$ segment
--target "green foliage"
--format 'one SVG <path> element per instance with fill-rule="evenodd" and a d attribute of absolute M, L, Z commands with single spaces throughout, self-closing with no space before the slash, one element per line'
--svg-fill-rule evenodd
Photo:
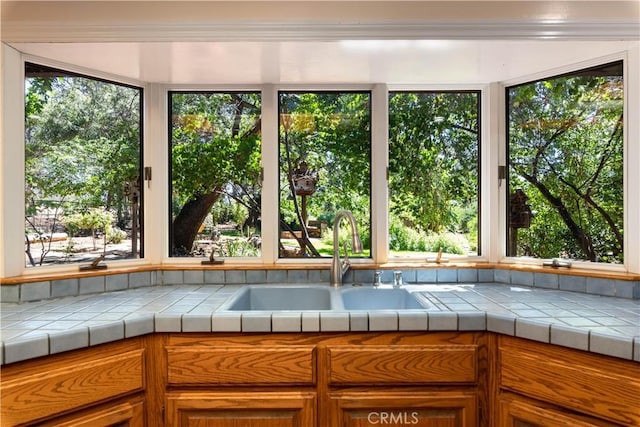
<path fill-rule="evenodd" d="M 111 244 L 118 244 L 125 240 L 127 236 L 126 232 L 117 227 L 109 227 L 106 233 L 106 243 Z"/>
<path fill-rule="evenodd" d="M 109 212 L 100 208 L 94 208 L 86 211 L 65 216 L 62 218 L 62 222 L 67 229 L 70 236 L 76 235 L 80 230 L 90 230 L 94 241 L 94 250 L 96 246 L 95 240 L 97 231 L 101 231 L 108 235 L 115 217 Z M 105 244 L 108 239 L 109 238 L 105 237 Z"/>
<path fill-rule="evenodd" d="M 600 69 L 534 82 L 509 89 L 509 151 L 510 155 L 509 190 L 522 189 L 529 198 L 528 202 L 534 214 L 530 228 L 518 230 L 518 253 L 513 255 L 524 255 L 542 258 L 562 257 L 605 262 L 623 262 L 623 82 L 620 65 L 610 64 Z"/>
<path fill-rule="evenodd" d="M 392 224 L 390 232 L 394 250 L 399 247 L 419 247 L 428 233 L 441 233 L 446 230 L 458 233 L 468 233 L 471 239 L 477 239 L 479 130 L 478 125 L 479 93 L 475 92 L 394 92 L 389 95 L 389 196 L 390 216 L 400 221 Z M 471 245 L 477 248 L 477 240 Z"/>

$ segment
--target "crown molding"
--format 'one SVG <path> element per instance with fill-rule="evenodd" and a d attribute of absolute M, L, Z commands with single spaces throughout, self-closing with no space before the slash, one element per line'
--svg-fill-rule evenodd
<path fill-rule="evenodd" d="M 5 23 L 2 27 L 2 40 L 9 43 L 32 42 L 149 42 L 204 41 L 324 41 L 371 39 L 451 39 L 473 39 L 478 40 L 503 39 L 625 40 L 640 40 L 640 22 L 612 23 L 576 23 L 484 22 L 480 23 L 458 22 L 392 22 L 346 24 L 342 23 L 240 22 L 213 22 L 209 23 L 178 23 L 134 24 L 128 23 L 92 24 L 23 23 L 19 24 Z"/>

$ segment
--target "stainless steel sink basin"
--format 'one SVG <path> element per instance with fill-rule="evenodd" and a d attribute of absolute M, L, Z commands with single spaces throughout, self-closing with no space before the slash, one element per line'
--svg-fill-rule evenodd
<path fill-rule="evenodd" d="M 427 308 L 428 302 L 422 301 L 418 295 L 415 295 L 403 288 L 381 288 L 363 287 L 361 288 L 351 288 L 342 290 L 342 302 L 345 310 L 394 310 L 417 309 L 423 309 Z"/>
<path fill-rule="evenodd" d="M 292 310 L 296 311 L 313 310 L 330 310 L 334 308 L 335 293 L 329 287 L 315 286 L 281 286 L 260 285 L 256 286 L 247 286 L 243 288 L 220 308 L 223 310 L 240 311 L 271 311 Z"/>

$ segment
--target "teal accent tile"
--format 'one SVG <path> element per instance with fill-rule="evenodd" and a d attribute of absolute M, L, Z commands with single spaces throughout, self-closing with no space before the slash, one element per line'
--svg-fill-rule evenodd
<path fill-rule="evenodd" d="M 180 270 L 166 270 L 162 272 L 162 282 L 164 285 L 183 284 L 184 282 L 184 271 Z"/>
<path fill-rule="evenodd" d="M 350 330 L 350 320 L 348 312 L 320 312 L 320 321 L 321 331 L 325 332 L 329 332 L 333 331 L 338 332 L 346 332 Z"/>
<path fill-rule="evenodd" d="M 266 271 L 264 270 L 247 270 L 246 273 L 246 283 L 251 284 L 261 284 L 266 282 Z"/>
<path fill-rule="evenodd" d="M 81 327 L 62 331 L 49 333 L 50 354 L 54 354 L 76 349 L 85 348 L 89 346 L 89 332 L 87 327 Z"/>
<path fill-rule="evenodd" d="M 542 273 L 534 273 L 534 286 L 539 288 L 552 289 L 558 289 L 559 285 L 558 274 Z"/>
<path fill-rule="evenodd" d="M 235 313 L 231 312 L 232 313 L 213 313 L 212 318 L 212 332 L 242 332 L 241 321 L 241 316 L 240 312 Z"/>
<path fill-rule="evenodd" d="M 429 331 L 454 331 L 458 330 L 458 320 L 457 313 L 451 312 L 429 312 L 428 315 L 429 319 L 428 321 Z"/>
<path fill-rule="evenodd" d="M 494 277 L 494 269 L 478 269 L 478 281 L 482 283 L 493 282 L 494 282 L 495 278 Z"/>
<path fill-rule="evenodd" d="M 458 280 L 458 270 L 454 268 L 447 269 L 437 269 L 437 283 L 456 283 Z"/>
<path fill-rule="evenodd" d="M 225 271 L 225 283 L 232 284 L 246 284 L 246 272 L 243 270 L 227 270 L 229 271 Z"/>
<path fill-rule="evenodd" d="M 287 271 L 285 270 L 267 270 L 267 283 L 272 284 L 283 284 L 287 283 Z"/>
<path fill-rule="evenodd" d="M 398 314 L 394 311 L 369 311 L 369 331 L 398 331 Z"/>
<path fill-rule="evenodd" d="M 38 336 L 32 336 L 25 338 L 12 340 L 4 343 L 4 363 L 7 364 L 21 361 L 47 355 L 49 354 L 49 338 L 47 334 L 43 334 Z"/>
<path fill-rule="evenodd" d="M 509 270 L 499 269 L 495 269 L 494 272 L 494 280 L 495 282 L 504 283 L 511 283 L 511 271 Z"/>
<path fill-rule="evenodd" d="M 459 311 L 458 314 L 458 330 L 463 331 L 482 331 L 486 330 L 486 313 L 481 311 Z"/>
<path fill-rule="evenodd" d="M 640 292 L 636 291 L 636 289 L 640 288 L 640 282 L 632 281 L 614 280 L 615 292 L 615 296 L 621 298 L 627 298 L 631 299 L 640 297 Z"/>
<path fill-rule="evenodd" d="M 129 273 L 129 288 L 133 288 L 148 287 L 152 285 L 151 278 L 151 272 L 138 272 L 134 273 Z"/>
<path fill-rule="evenodd" d="M 225 284 L 225 270 L 204 270 L 204 284 Z"/>
<path fill-rule="evenodd" d="M 633 360 L 633 338 L 604 334 L 591 331 L 590 338 L 589 350 L 596 353 L 631 360 Z"/>
<path fill-rule="evenodd" d="M 588 277 L 586 281 L 586 293 L 607 296 L 615 296 L 616 290 L 615 281 L 611 279 L 596 278 L 592 277 Z"/>
<path fill-rule="evenodd" d="M 301 313 L 284 313 L 273 313 L 271 317 L 271 328 L 272 332 L 300 332 L 302 329 L 302 324 Z"/>
<path fill-rule="evenodd" d="M 122 321 L 121 321 L 89 326 L 89 345 L 93 346 L 96 345 L 120 340 L 124 338 L 124 322 Z"/>
<path fill-rule="evenodd" d="M 401 331 L 424 331 L 428 330 L 428 317 L 427 312 L 421 311 L 402 311 L 398 313 L 398 329 Z"/>
<path fill-rule="evenodd" d="M 534 286 L 534 273 L 531 272 L 513 271 L 511 273 L 511 283 L 516 285 L 523 286 Z"/>
<path fill-rule="evenodd" d="M 369 331 L 369 317 L 367 312 L 361 311 L 355 311 L 349 312 L 350 320 L 350 331 Z"/>
<path fill-rule="evenodd" d="M 302 312 L 302 332 L 320 332 L 320 312 Z"/>
<path fill-rule="evenodd" d="M 271 332 L 272 328 L 271 319 L 271 313 L 267 312 L 254 312 L 250 313 L 242 313 L 242 332 Z"/>
<path fill-rule="evenodd" d="M 498 314 L 492 313 L 487 313 L 487 330 L 493 332 L 499 333 L 511 336 L 515 336 L 515 323 L 516 319 L 515 316 Z"/>
<path fill-rule="evenodd" d="M 149 334 L 154 332 L 154 314 L 139 315 L 141 314 L 133 314 L 124 318 L 125 336 L 127 338 Z"/>
<path fill-rule="evenodd" d="M 3 286 L 0 286 L 0 302 L 5 303 L 16 303 L 20 302 L 20 287 L 25 285 L 7 285 Z"/>
<path fill-rule="evenodd" d="M 576 349 L 588 351 L 589 345 L 589 331 L 585 329 L 580 329 L 568 327 L 552 323 L 550 333 L 550 343 L 553 344 Z"/>
<path fill-rule="evenodd" d="M 207 315 L 183 314 L 182 317 L 182 332 L 211 332 L 212 322 L 211 318 L 211 314 Z"/>
<path fill-rule="evenodd" d="M 559 275 L 559 289 L 569 291 L 586 293 L 586 279 L 585 277 L 565 275 Z"/>
<path fill-rule="evenodd" d="M 416 281 L 419 283 L 436 283 L 437 281 L 437 270 L 435 269 L 420 269 L 416 271 Z"/>
<path fill-rule="evenodd" d="M 72 296 L 77 296 L 79 292 L 79 283 L 78 279 L 64 279 L 62 280 L 53 280 L 51 283 L 51 296 L 55 298 L 59 297 Z"/>
<path fill-rule="evenodd" d="M 461 283 L 473 283 L 478 282 L 478 270 L 476 269 L 459 269 L 458 272 L 458 282 Z"/>
<path fill-rule="evenodd" d="M 330 280 L 330 269 L 324 269 L 320 270 L 308 270 L 308 279 L 309 283 L 316 284 L 328 284 Z"/>
<path fill-rule="evenodd" d="M 105 291 L 105 276 L 94 276 L 92 277 L 80 278 L 79 283 L 79 295 L 101 293 Z"/>
<path fill-rule="evenodd" d="M 110 292 L 124 290 L 129 288 L 129 274 L 117 274 L 115 275 L 109 275 L 105 276 L 105 288 L 107 292 Z"/>
<path fill-rule="evenodd" d="M 519 337 L 547 343 L 550 341 L 550 324 L 543 322 L 538 322 L 527 319 L 516 319 L 515 332 L 515 336 Z"/>
<path fill-rule="evenodd" d="M 187 284 L 203 284 L 204 282 L 204 271 L 202 270 L 185 270 L 184 273 L 184 283 Z"/>
<path fill-rule="evenodd" d="M 308 281 L 308 277 L 307 270 L 288 270 L 287 273 L 287 283 L 307 283 Z"/>

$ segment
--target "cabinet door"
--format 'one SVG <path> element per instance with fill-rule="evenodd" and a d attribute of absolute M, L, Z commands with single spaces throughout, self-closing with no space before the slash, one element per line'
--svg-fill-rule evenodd
<path fill-rule="evenodd" d="M 40 426 L 73 427 L 144 427 L 144 406 L 143 401 L 139 400 L 102 406 L 97 408 L 87 410 L 74 414 L 49 422 L 38 424 Z"/>
<path fill-rule="evenodd" d="M 167 425 L 171 427 L 311 427 L 316 426 L 316 397 L 314 392 L 284 392 L 176 392 L 168 393 L 167 402 Z"/>
<path fill-rule="evenodd" d="M 534 403 L 518 396 L 509 396 L 500 398 L 500 427 L 601 427 L 618 426 L 611 423 L 575 414 L 570 414 L 546 405 Z"/>
<path fill-rule="evenodd" d="M 477 398 L 475 393 L 453 392 L 401 391 L 393 391 L 378 390 L 370 392 L 338 392 L 329 394 L 331 427 L 360 427 L 380 425 L 387 426 L 450 427 L 474 427 L 478 425 L 477 414 Z"/>

